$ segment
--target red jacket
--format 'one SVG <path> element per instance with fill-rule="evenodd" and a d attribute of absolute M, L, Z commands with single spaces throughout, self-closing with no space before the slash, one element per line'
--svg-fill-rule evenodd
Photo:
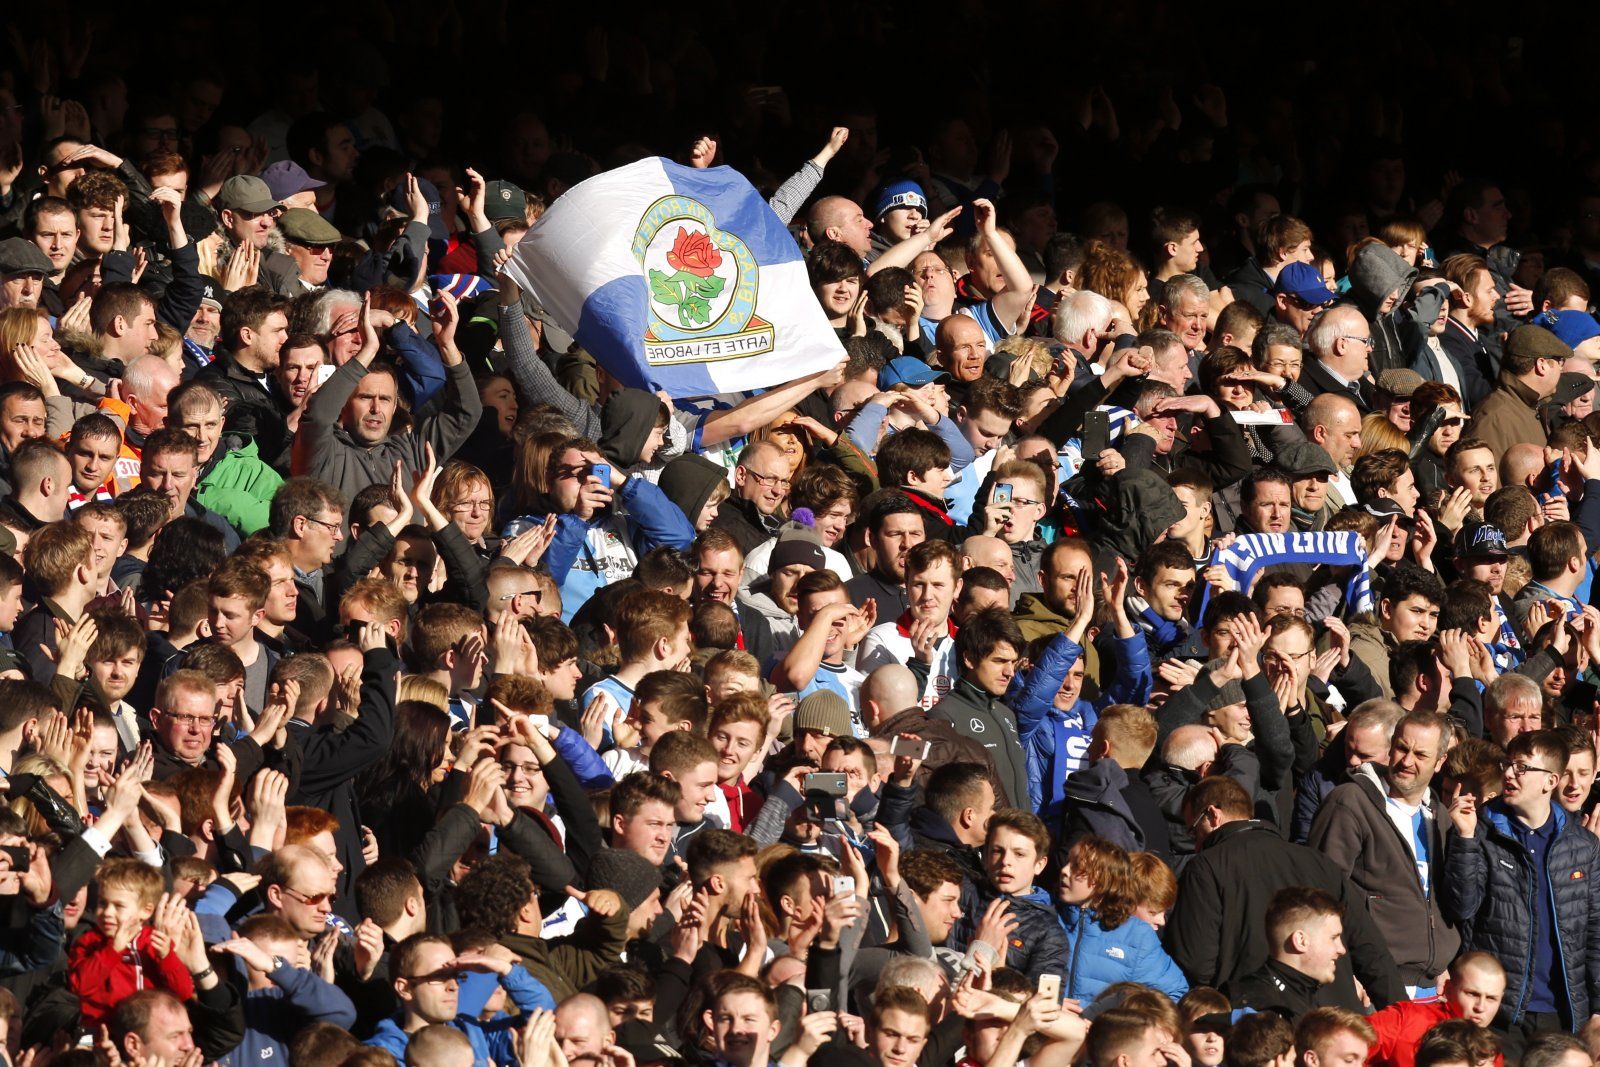
<path fill-rule="evenodd" d="M 743 779 L 742 775 L 733 783 L 717 783 L 727 801 L 729 811 L 730 823 L 728 829 L 737 833 L 743 833 L 759 807 L 760 799 L 754 791 Z"/>
<path fill-rule="evenodd" d="M 174 951 L 164 958 L 158 957 L 150 945 L 152 928 L 145 926 L 129 949 L 119 953 L 105 935 L 96 929 L 84 934 L 69 950 L 69 985 L 80 1000 L 82 1027 L 94 1033 L 122 1000 L 134 993 L 149 988 L 166 990 L 183 1002 L 192 999 L 195 993 L 192 976 Z"/>
<path fill-rule="evenodd" d="M 1451 1005 L 1441 997 L 1420 1001 L 1401 1001 L 1367 1016 L 1368 1021 L 1376 1031 L 1377 1039 L 1370 1052 L 1367 1064 L 1371 1067 L 1414 1067 L 1416 1051 L 1424 1035 L 1437 1024 L 1457 1017 Z M 1503 1056 L 1496 1055 L 1495 1067 L 1504 1067 Z"/>

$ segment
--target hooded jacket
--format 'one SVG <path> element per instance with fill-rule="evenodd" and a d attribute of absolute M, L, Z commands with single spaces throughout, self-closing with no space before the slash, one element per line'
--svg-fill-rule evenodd
<path fill-rule="evenodd" d="M 681 509 L 692 525 L 696 525 L 703 510 L 718 484 L 727 485 L 728 471 L 720 465 L 697 454 L 689 453 L 672 459 L 663 468 L 657 483 L 662 492 Z"/>
<path fill-rule="evenodd" d="M 1088 1003 L 1108 986 L 1120 982 L 1136 982 L 1159 990 L 1175 1001 L 1187 993 L 1189 986 L 1180 969 L 1165 951 L 1155 930 L 1146 922 L 1130 915 L 1118 927 L 1107 929 L 1094 909 L 1059 903 L 1057 907 L 1070 945 L 1068 978 L 1062 989 L 1063 996 Z"/>
<path fill-rule="evenodd" d="M 1271 825 L 1257 820 L 1235 820 L 1207 835 L 1203 846 L 1184 868 L 1175 905 L 1170 915 L 1163 941 L 1192 984 L 1221 987 L 1253 973 L 1267 961 L 1269 953 L 1262 918 L 1276 892 L 1289 886 L 1303 886 L 1324 890 L 1344 905 L 1344 938 L 1350 954 L 1340 960 L 1337 979 L 1319 995 L 1318 1003 L 1361 1010 L 1351 976 L 1352 969 L 1378 1008 L 1407 998 L 1394 962 L 1371 920 L 1365 901 L 1333 861 L 1311 848 L 1286 842 Z"/>
<path fill-rule="evenodd" d="M 1424 802 L 1430 816 L 1425 820 L 1432 892 L 1426 891 L 1419 878 L 1412 843 L 1402 837 L 1386 811 L 1387 770 L 1370 763 L 1362 765 L 1347 782 L 1334 788 L 1323 802 L 1306 843 L 1346 870 L 1357 889 L 1366 895 L 1369 910 L 1395 961 L 1401 979 L 1406 985 L 1431 986 L 1458 953 L 1462 941 L 1440 910 L 1439 884 L 1445 845 L 1443 827 L 1448 817 L 1430 791 Z"/>
<path fill-rule="evenodd" d="M 1081 771 L 1098 710 L 1112 703 L 1147 703 L 1151 685 L 1151 667 L 1143 635 L 1137 631 L 1128 639 L 1118 639 L 1117 674 L 1094 701 L 1079 699 L 1070 710 L 1057 709 L 1053 703 L 1072 667 L 1083 656 L 1083 648 L 1063 633 L 1051 641 L 1035 666 L 1015 678 L 1007 700 L 1016 713 L 1020 739 L 1027 758 L 1030 805 L 1053 830 L 1059 829 L 1065 803 L 1070 792 L 1069 776 Z"/>
<path fill-rule="evenodd" d="M 501 936 L 498 942 L 516 954 L 523 967 L 548 990 L 558 1004 L 573 995 L 591 982 L 606 968 L 620 962 L 626 943 L 630 911 L 625 905 L 613 916 L 603 916 L 592 912 L 579 922 L 574 933 L 551 942 L 536 936 L 512 933 Z"/>
<path fill-rule="evenodd" d="M 1506 993 L 1495 1022 L 1498 1029 L 1522 1020 L 1531 990 L 1536 947 L 1533 938 L 1535 902 L 1542 881 L 1511 826 L 1512 814 L 1498 799 L 1482 808 L 1472 837 L 1462 837 L 1452 829 L 1447 837 L 1444 876 L 1438 881 L 1444 916 L 1468 925 L 1467 949 L 1488 951 L 1499 959 L 1507 973 Z M 1600 859 L 1600 841 L 1554 803 L 1549 817 L 1556 821 L 1555 837 L 1545 857 L 1560 967 L 1567 1004 L 1564 1018 L 1575 1032 L 1588 1020 L 1595 1006 L 1600 1004 L 1600 877 L 1595 876 Z"/>
<path fill-rule="evenodd" d="M 261 460 L 255 440 L 228 433 L 219 441 L 215 453 L 195 488 L 195 498 L 200 504 L 221 516 L 244 538 L 267 526 L 271 500 L 283 482 L 282 476 Z"/>
<path fill-rule="evenodd" d="M 1123 447 L 1128 466 L 1114 475 L 1108 487 L 1102 479 L 1099 484 L 1105 487 L 1096 498 L 1103 510 L 1098 532 L 1099 547 L 1131 560 L 1137 559 L 1149 546 L 1162 538 L 1169 527 L 1184 517 L 1184 507 L 1164 478 L 1150 468 L 1151 457 L 1146 455 L 1141 466 L 1133 450 Z M 1244 474 L 1249 472 L 1249 459 L 1246 451 Z M 1138 441 L 1151 441 L 1145 437 L 1139 437 Z M 1240 473 L 1229 480 L 1237 481 Z"/>
<path fill-rule="evenodd" d="M 1421 291 L 1414 300 L 1407 300 L 1419 272 L 1385 244 L 1373 243 L 1360 248 L 1350 266 L 1351 296 L 1371 325 L 1373 341 L 1369 364 L 1371 374 L 1375 376 L 1385 370 L 1412 367 L 1424 356 L 1427 338 L 1448 293 L 1448 285 L 1440 281 Z M 1402 294 L 1389 312 L 1380 315 L 1379 310 L 1386 298 L 1398 290 Z"/>
<path fill-rule="evenodd" d="M 656 427 L 664 408 L 660 398 L 641 389 L 623 388 L 614 393 L 607 401 L 601 411 L 601 435 L 598 443 L 603 454 L 619 469 L 628 470 L 644 462 L 642 453 L 649 436 Z"/>

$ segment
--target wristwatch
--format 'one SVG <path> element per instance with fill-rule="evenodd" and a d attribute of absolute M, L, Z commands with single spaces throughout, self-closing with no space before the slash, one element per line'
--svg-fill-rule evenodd
<path fill-rule="evenodd" d="M 273 970 L 275 971 L 284 967 L 287 966 L 287 962 L 283 957 L 277 956 L 272 957 Z"/>

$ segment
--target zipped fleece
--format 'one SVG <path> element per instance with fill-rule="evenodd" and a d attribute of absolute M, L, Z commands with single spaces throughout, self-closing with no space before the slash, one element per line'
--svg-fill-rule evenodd
<path fill-rule="evenodd" d="M 1404 984 L 1430 987 L 1458 953 L 1462 939 L 1441 912 L 1438 889 L 1443 871 L 1438 859 L 1444 855 L 1444 831 L 1448 817 L 1431 793 L 1426 804 L 1432 815 L 1429 846 L 1432 863 L 1434 893 L 1427 897 L 1417 876 L 1410 843 L 1402 837 L 1386 810 L 1386 786 L 1379 768 L 1367 763 L 1325 797 L 1306 842 L 1347 871 L 1356 888 L 1365 895 L 1368 909 L 1394 959 Z"/>

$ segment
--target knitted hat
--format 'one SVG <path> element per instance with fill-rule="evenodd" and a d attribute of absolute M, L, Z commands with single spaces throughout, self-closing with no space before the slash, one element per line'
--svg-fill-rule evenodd
<path fill-rule="evenodd" d="M 1547 328 L 1561 341 L 1575 350 L 1579 345 L 1592 338 L 1600 335 L 1600 325 L 1594 316 L 1585 311 L 1573 310 L 1548 311 L 1533 320 L 1536 324 Z"/>
<path fill-rule="evenodd" d="M 808 508 L 797 508 L 789 521 L 779 528 L 777 539 L 769 558 L 768 573 L 772 574 L 785 567 L 796 564 L 809 565 L 814 570 L 820 570 L 827 566 L 820 539 L 814 529 L 814 515 Z"/>
<path fill-rule="evenodd" d="M 845 699 L 834 691 L 823 689 L 812 693 L 799 702 L 794 717 L 794 730 L 815 730 L 833 737 L 852 736 L 850 708 Z"/>
<path fill-rule="evenodd" d="M 1245 695 L 1240 681 L 1235 678 L 1225 683 L 1207 703 L 1206 710 L 1213 711 L 1236 704 L 1245 703 Z M 1226 660 L 1218 659 L 1205 664 L 1208 671 L 1224 665 Z"/>
<path fill-rule="evenodd" d="M 615 891 L 622 897 L 630 911 L 642 904 L 652 891 L 661 887 L 661 871 L 646 858 L 632 851 L 604 847 L 592 858 L 588 880 L 588 889 L 605 889 Z"/>

